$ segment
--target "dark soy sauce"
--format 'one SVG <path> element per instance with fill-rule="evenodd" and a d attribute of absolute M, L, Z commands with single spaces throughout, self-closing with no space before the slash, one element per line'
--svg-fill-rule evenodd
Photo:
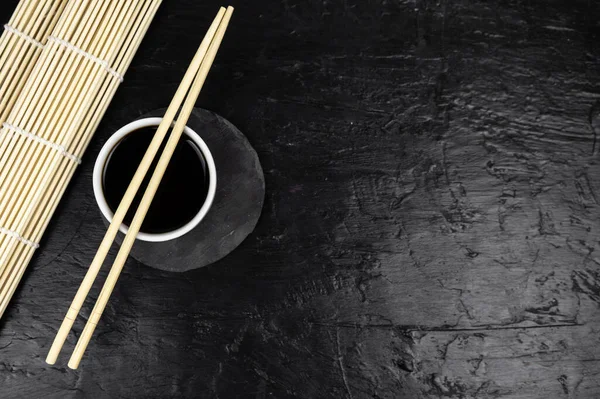
<path fill-rule="evenodd" d="M 143 223 L 140 231 L 154 234 L 172 231 L 183 226 L 196 216 L 204 202 L 207 196 L 209 177 L 205 159 L 197 145 L 183 133 L 177 146 Z M 103 186 L 106 199 L 111 211 L 115 212 L 143 157 L 156 131 L 157 127 L 145 127 L 137 130 L 129 134 L 114 148 L 107 161 L 103 178 Z M 130 225 L 168 138 L 168 133 L 124 220 L 125 225 Z"/>

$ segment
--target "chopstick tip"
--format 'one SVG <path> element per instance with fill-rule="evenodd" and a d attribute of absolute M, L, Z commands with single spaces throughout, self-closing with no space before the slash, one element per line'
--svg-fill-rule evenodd
<path fill-rule="evenodd" d="M 71 359 L 68 363 L 68 367 L 73 370 L 77 370 L 79 366 L 79 361 L 78 361 Z"/>

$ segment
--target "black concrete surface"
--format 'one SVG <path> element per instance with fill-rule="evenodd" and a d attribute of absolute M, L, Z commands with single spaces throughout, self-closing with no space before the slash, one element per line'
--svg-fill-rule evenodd
<path fill-rule="evenodd" d="M 166 106 L 220 2 L 189 0 L 167 0 L 163 6 L 95 138 L 40 249 L 0 325 L 0 398 L 600 398 L 600 217 L 599 213 L 600 53 L 599 3 L 586 0 L 439 0 L 234 1 L 237 11 L 198 105 L 226 117 L 248 137 L 264 168 L 267 191 L 263 213 L 255 231 L 230 255 L 210 267 L 179 274 L 157 271 L 130 258 L 78 372 L 66 368 L 67 360 L 94 302 L 88 301 L 56 367 L 43 362 L 61 320 L 105 231 L 93 202 L 91 178 L 94 159 L 105 140 L 117 128 L 151 110 Z M 0 18 L 6 21 L 18 1 L 7 0 L 0 3 Z"/>

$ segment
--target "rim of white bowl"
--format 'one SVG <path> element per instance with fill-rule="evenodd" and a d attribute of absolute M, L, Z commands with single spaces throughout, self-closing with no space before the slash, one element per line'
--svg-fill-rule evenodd
<path fill-rule="evenodd" d="M 198 147 L 205 159 L 209 174 L 209 185 L 207 195 L 204 203 L 195 217 L 183 226 L 177 229 L 163 233 L 154 233 L 138 232 L 136 239 L 149 242 L 162 242 L 172 240 L 180 237 L 191 231 L 201 222 L 208 212 L 213 203 L 216 191 L 217 178 L 216 167 L 211 153 L 207 145 L 195 131 L 186 126 L 184 132 Z M 114 133 L 103 146 L 96 160 L 93 173 L 93 188 L 96 201 L 103 215 L 108 222 L 111 224 L 114 214 L 109 207 L 105 197 L 102 181 L 102 177 L 105 166 L 113 150 L 120 141 L 126 136 L 134 131 L 144 127 L 157 126 L 161 123 L 162 118 L 158 117 L 150 117 L 137 120 L 125 125 Z M 122 223 L 119 229 L 122 233 L 127 234 L 128 230 L 128 226 Z"/>

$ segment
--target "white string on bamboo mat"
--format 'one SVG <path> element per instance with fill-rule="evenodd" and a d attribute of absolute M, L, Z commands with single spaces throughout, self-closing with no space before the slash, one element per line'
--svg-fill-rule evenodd
<path fill-rule="evenodd" d="M 45 46 L 40 42 L 28 35 L 15 28 L 8 24 L 5 24 L 4 27 L 5 30 L 19 37 L 32 44 L 41 49 L 44 49 Z"/>
<path fill-rule="evenodd" d="M 90 53 L 83 50 L 64 40 L 58 38 L 54 36 L 49 36 L 47 41 L 53 41 L 84 57 L 93 62 L 97 63 L 102 67 L 110 74 L 116 78 L 122 83 L 124 79 L 122 75 L 114 69 L 109 66 L 108 62 L 97 57 Z"/>
<path fill-rule="evenodd" d="M 16 232 L 2 227 L 0 227 L 0 233 L 14 238 L 18 240 L 26 245 L 31 247 L 35 249 L 39 248 L 39 244 L 30 240 L 26 239 Z"/>
<path fill-rule="evenodd" d="M 55 150 L 65 157 L 80 165 L 82 161 L 80 158 L 68 152 L 64 146 L 54 143 L 36 135 L 26 131 L 18 127 L 4 121 L 3 127 L 10 129 L 21 135 L 22 135 L 32 140 L 47 146 Z"/>

